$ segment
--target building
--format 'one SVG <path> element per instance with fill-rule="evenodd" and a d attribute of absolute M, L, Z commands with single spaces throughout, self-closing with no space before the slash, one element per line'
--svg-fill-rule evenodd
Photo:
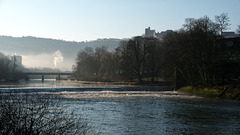
<path fill-rule="evenodd" d="M 235 32 L 223 32 L 222 35 L 222 37 L 218 39 L 216 43 L 217 47 L 217 52 L 222 58 L 222 59 L 235 62 L 240 62 L 240 35 L 238 34 L 233 33 Z"/>
<path fill-rule="evenodd" d="M 162 40 L 168 33 L 172 33 L 173 31 L 172 30 L 168 30 L 160 32 L 157 32 L 156 34 L 155 30 L 151 30 L 150 27 L 149 27 L 145 29 L 145 37 L 149 38 L 150 37 L 156 38 L 160 40 Z"/>
<path fill-rule="evenodd" d="M 222 34 L 222 38 L 218 39 L 218 44 L 223 46 L 224 45 L 227 47 L 240 47 L 240 35 L 238 34 L 233 33 L 235 32 L 223 32 Z"/>
<path fill-rule="evenodd" d="M 20 66 L 22 65 L 22 56 L 14 56 L 16 60 L 16 64 Z"/>
<path fill-rule="evenodd" d="M 162 40 L 168 33 L 173 33 L 173 31 L 171 30 L 165 30 L 167 31 L 163 31 L 159 33 L 158 31 L 156 34 L 157 39 L 158 39 Z"/>
<path fill-rule="evenodd" d="M 240 36 L 240 35 L 235 33 L 236 32 L 222 32 L 222 34 L 223 38 L 227 39 L 228 38 L 239 38 Z"/>
<path fill-rule="evenodd" d="M 15 62 L 16 65 L 21 66 L 22 66 L 22 56 L 15 55 L 13 56 L 9 56 L 9 60 L 13 63 Z"/>
<path fill-rule="evenodd" d="M 155 30 L 151 30 L 150 27 L 149 27 L 145 29 L 145 37 L 149 37 L 147 38 L 152 37 L 156 38 Z"/>

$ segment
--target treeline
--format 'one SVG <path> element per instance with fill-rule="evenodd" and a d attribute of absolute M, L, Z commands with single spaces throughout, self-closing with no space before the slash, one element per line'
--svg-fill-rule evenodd
<path fill-rule="evenodd" d="M 136 81 L 136 78 L 140 82 L 142 82 L 144 78 L 151 78 L 151 81 L 155 81 L 160 75 L 160 71 L 162 64 L 162 52 L 162 47 L 160 41 L 155 38 L 144 38 L 139 36 L 129 40 L 122 40 L 118 48 L 113 52 L 108 52 L 106 47 L 101 47 L 94 50 L 92 48 L 88 47 L 83 50 L 79 51 L 78 56 L 77 54 L 76 64 L 73 68 L 76 78 L 86 80 L 114 81 L 118 80 L 132 81 Z"/>
<path fill-rule="evenodd" d="M 28 76 L 24 75 L 20 70 L 24 68 L 20 66 L 22 65 L 17 65 L 16 62 L 17 61 L 15 56 L 10 57 L 6 56 L 2 53 L 0 51 L 0 81 L 14 81 L 14 82 L 18 81 L 22 79 L 28 80 Z"/>
<path fill-rule="evenodd" d="M 221 14 L 220 16 L 216 16 L 216 22 L 214 22 L 206 16 L 198 19 L 194 19 L 192 18 L 186 19 L 186 23 L 184 24 L 182 29 L 165 37 L 164 41 L 165 55 L 165 61 L 167 61 L 167 66 L 171 72 L 175 72 L 175 79 L 178 86 L 177 87 L 188 85 L 198 87 L 210 87 L 220 85 L 232 84 L 237 81 L 239 81 L 240 74 L 239 70 L 240 66 L 239 59 L 240 61 L 240 55 L 239 51 L 240 47 L 240 36 L 235 39 L 226 39 L 223 35 L 223 30 L 226 30 L 230 24 L 228 23 L 229 21 L 227 14 Z"/>
<path fill-rule="evenodd" d="M 239 36 L 234 39 L 228 39 L 223 36 L 223 32 L 230 26 L 228 14 L 224 13 L 215 17 L 215 21 L 211 20 L 209 17 L 205 16 L 198 19 L 191 18 L 187 18 L 183 27 L 179 30 L 174 32 L 170 32 L 161 40 L 154 38 L 139 37 L 134 37 L 130 39 L 121 41 L 119 47 L 113 52 L 108 52 L 106 47 L 97 48 L 94 50 L 91 48 L 86 48 L 78 53 L 74 70 L 75 75 L 78 79 L 89 80 L 113 81 L 117 80 L 134 81 L 142 82 L 145 81 L 149 81 L 153 82 L 163 78 L 163 79 L 175 82 L 177 88 L 185 85 L 209 87 L 208 86 L 231 84 L 239 80 L 240 72 L 240 52 L 239 54 L 240 46 Z M 230 46 L 229 43 L 233 43 Z"/>

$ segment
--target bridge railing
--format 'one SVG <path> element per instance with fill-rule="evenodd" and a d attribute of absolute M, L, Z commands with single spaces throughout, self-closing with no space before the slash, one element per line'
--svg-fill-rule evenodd
<path fill-rule="evenodd" d="M 71 76 L 74 74 L 70 72 L 24 72 L 25 75 L 41 75 L 42 77 L 42 81 L 44 81 L 44 76 L 47 75 L 57 75 L 59 80 L 61 75 L 66 75 Z"/>

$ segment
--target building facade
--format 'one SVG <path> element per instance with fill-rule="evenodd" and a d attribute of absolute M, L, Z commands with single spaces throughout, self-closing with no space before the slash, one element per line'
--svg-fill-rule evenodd
<path fill-rule="evenodd" d="M 151 30 L 149 26 L 148 28 L 145 29 L 145 37 L 150 38 L 156 38 L 160 40 L 162 40 L 168 33 L 172 33 L 173 31 L 172 30 L 168 30 L 160 32 L 155 33 L 157 32 L 155 30 Z"/>
<path fill-rule="evenodd" d="M 12 63 L 13 65 L 15 62 L 16 65 L 21 66 L 22 66 L 22 56 L 14 55 L 15 56 L 10 56 L 8 57 L 9 59 Z"/>
<path fill-rule="evenodd" d="M 152 37 L 156 38 L 155 30 L 151 30 L 149 26 L 148 28 L 145 29 L 145 37 L 149 38 Z"/>

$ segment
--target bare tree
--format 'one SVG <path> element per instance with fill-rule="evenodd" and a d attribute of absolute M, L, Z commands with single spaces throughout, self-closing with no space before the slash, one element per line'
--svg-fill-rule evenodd
<path fill-rule="evenodd" d="M 122 63 L 121 61 L 120 67 L 122 68 L 123 73 L 127 75 L 126 77 L 131 80 L 136 77 L 141 84 L 143 77 L 145 77 L 147 65 L 148 64 L 147 60 L 151 58 L 150 53 L 153 53 L 154 48 L 157 41 L 155 43 L 154 39 L 149 38 L 145 38 L 138 36 L 129 40 L 121 42 L 119 48 L 118 46 L 118 50 L 121 54 Z M 151 66 L 156 66 L 155 63 Z"/>
<path fill-rule="evenodd" d="M 89 47 L 87 47 L 83 50 L 80 50 L 78 54 L 77 53 L 76 64 L 73 68 L 75 75 L 77 79 L 92 80 L 97 80 L 101 79 L 100 76 L 101 76 L 99 72 L 100 72 L 101 64 L 101 57 L 108 53 L 107 49 L 108 48 L 103 46 L 101 47 L 97 47 L 94 52 L 93 48 Z"/>
<path fill-rule="evenodd" d="M 147 54 L 146 61 L 146 71 L 144 72 L 147 72 L 147 76 L 151 78 L 151 82 L 154 82 L 157 77 L 159 77 L 159 73 L 162 65 L 163 63 L 163 58 L 162 60 L 163 54 L 163 49 L 162 45 L 161 45 L 159 40 L 155 38 L 146 38 L 148 39 L 144 39 L 146 40 L 146 44 L 148 45 L 148 49 L 146 49 L 150 52 Z"/>
<path fill-rule="evenodd" d="M 218 25 L 218 29 L 219 29 L 221 36 L 224 29 L 225 30 L 229 29 L 229 26 L 232 25 L 228 22 L 230 22 L 229 18 L 228 13 L 222 13 L 221 15 L 215 16 L 215 20 Z"/>
<path fill-rule="evenodd" d="M 165 68 L 165 71 L 172 73 L 173 78 L 175 74 L 175 80 L 175 81 L 180 82 L 182 86 L 187 85 L 198 86 L 202 85 L 203 86 L 211 85 L 213 81 L 213 76 L 211 71 L 214 64 L 213 62 L 215 42 L 217 38 L 217 32 L 215 28 L 216 24 L 206 16 L 197 19 L 187 19 L 186 24 L 182 25 L 184 26 L 181 30 L 174 34 L 170 34 L 165 37 L 164 41 L 165 47 L 164 45 L 165 53 L 165 61 L 167 61 Z M 176 73 L 178 76 L 176 77 Z"/>
<path fill-rule="evenodd" d="M 67 113 L 59 103 L 58 100 L 52 100 L 53 98 L 49 95 L 42 94 L 38 94 L 30 93 L 32 94 L 6 93 L 1 93 L 0 98 L 0 134 L 5 135 L 42 135 L 51 134 L 55 135 L 76 134 L 88 134 L 90 127 L 89 129 L 88 123 L 84 120 L 80 118 L 76 118 L 72 112 L 71 114 Z"/>

